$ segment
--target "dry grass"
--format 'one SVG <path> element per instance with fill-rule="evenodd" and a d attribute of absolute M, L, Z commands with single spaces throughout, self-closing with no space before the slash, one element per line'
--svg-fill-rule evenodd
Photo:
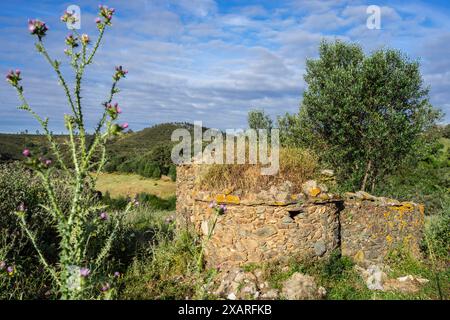
<path fill-rule="evenodd" d="M 311 151 L 295 148 L 286 148 L 280 150 L 280 169 L 278 175 L 267 176 L 261 175 L 261 165 L 243 164 L 221 165 L 210 165 L 206 173 L 201 180 L 201 187 L 214 190 L 222 190 L 226 188 L 234 190 L 240 189 L 244 191 L 259 191 L 273 185 L 278 185 L 287 180 L 293 183 L 295 191 L 300 191 L 301 184 L 307 180 L 313 178 L 318 166 L 318 159 Z"/>
<path fill-rule="evenodd" d="M 97 189 L 103 193 L 107 191 L 109 192 L 112 198 L 131 196 L 132 197 L 137 194 L 142 193 L 146 193 L 155 195 L 161 198 L 167 198 L 175 195 L 176 189 L 176 184 L 169 179 L 163 179 L 159 180 L 144 178 L 135 174 L 104 173 L 102 173 L 99 177 L 97 184 Z"/>

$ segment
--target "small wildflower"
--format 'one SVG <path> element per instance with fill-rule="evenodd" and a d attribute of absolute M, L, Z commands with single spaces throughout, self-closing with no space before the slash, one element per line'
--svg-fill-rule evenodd
<path fill-rule="evenodd" d="M 215 202 L 211 201 L 209 205 L 209 208 L 214 208 L 216 206 Z"/>
<path fill-rule="evenodd" d="M 110 285 L 111 284 L 107 283 L 105 284 L 101 287 L 101 291 L 104 292 L 108 291 L 110 289 Z"/>
<path fill-rule="evenodd" d="M 108 218 L 108 216 L 106 212 L 102 212 L 100 215 L 100 219 L 103 220 L 107 220 Z"/>
<path fill-rule="evenodd" d="M 6 270 L 6 272 L 7 272 L 9 276 L 13 276 L 14 274 L 15 268 L 12 266 L 8 266 Z"/>
<path fill-rule="evenodd" d="M 115 12 L 115 9 L 113 8 L 108 8 L 108 7 L 103 5 L 99 5 L 100 13 L 99 11 L 99 16 L 103 18 L 104 18 L 104 20 L 105 24 L 110 25 L 111 25 L 111 19 Z"/>
<path fill-rule="evenodd" d="M 22 156 L 29 157 L 31 156 L 31 153 L 29 149 L 24 149 L 22 153 L 24 155 Z"/>
<path fill-rule="evenodd" d="M 121 126 L 122 129 L 127 129 L 129 126 L 129 124 L 127 123 L 123 123 Z"/>
<path fill-rule="evenodd" d="M 90 270 L 87 268 L 84 267 L 80 269 L 80 275 L 83 277 L 88 277 L 90 274 Z"/>
<path fill-rule="evenodd" d="M 101 20 L 98 16 L 95 20 L 96 25 L 97 24 L 101 23 Z"/>
<path fill-rule="evenodd" d="M 121 78 L 125 78 L 125 77 L 128 72 L 127 70 L 124 70 L 122 66 L 118 66 L 115 68 L 116 72 L 113 77 L 114 80 L 117 81 L 121 79 Z"/>
<path fill-rule="evenodd" d="M 116 103 L 113 105 L 109 103 L 110 104 L 106 104 L 106 107 L 109 114 L 113 120 L 117 119 L 118 114 L 120 114 L 122 113 L 122 109 L 119 107 L 118 103 Z"/>
<path fill-rule="evenodd" d="M 69 46 L 73 48 L 78 47 L 78 38 L 73 36 L 73 34 L 69 34 L 65 39 L 65 43 Z"/>
<path fill-rule="evenodd" d="M 50 166 L 52 164 L 52 160 L 48 159 L 44 161 L 44 163 L 46 166 Z"/>
<path fill-rule="evenodd" d="M 6 76 L 6 80 L 12 85 L 14 86 L 18 86 L 19 82 L 22 80 L 20 76 L 21 72 L 21 71 L 17 69 L 16 71 L 10 70 Z"/>
<path fill-rule="evenodd" d="M 32 20 L 30 19 L 28 23 L 28 28 L 30 32 L 32 35 L 36 35 L 38 38 L 40 42 L 45 35 L 48 30 L 48 28 L 45 23 L 37 19 Z"/>
<path fill-rule="evenodd" d="M 81 41 L 84 45 L 88 45 L 90 43 L 90 39 L 88 35 L 87 34 L 83 34 L 81 37 Z"/>
<path fill-rule="evenodd" d="M 226 212 L 227 210 L 227 206 L 222 204 L 221 206 L 220 204 L 219 211 L 221 214 L 222 214 Z"/>
<path fill-rule="evenodd" d="M 0 270 L 3 270 L 5 267 L 6 266 L 6 262 L 4 261 L 0 261 Z"/>
<path fill-rule="evenodd" d="M 25 212 L 27 208 L 26 207 L 24 203 L 22 202 L 18 207 L 18 211 L 21 212 Z"/>
<path fill-rule="evenodd" d="M 120 277 L 120 272 L 116 271 L 115 273 L 114 271 L 114 277 L 117 277 L 115 278 Z"/>

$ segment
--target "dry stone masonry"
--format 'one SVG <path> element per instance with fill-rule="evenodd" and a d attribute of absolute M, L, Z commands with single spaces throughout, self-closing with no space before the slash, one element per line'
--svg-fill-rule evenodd
<path fill-rule="evenodd" d="M 332 251 L 337 249 L 361 264 L 376 261 L 380 263 L 392 247 L 402 245 L 410 249 L 412 253 L 418 255 L 424 220 L 423 206 L 408 202 L 401 202 L 391 199 L 374 197 L 364 192 L 350 193 L 341 198 L 327 192 L 327 187 L 312 180 L 303 184 L 301 193 L 293 193 L 294 188 L 289 181 L 285 181 L 282 185 L 255 193 L 239 190 L 201 190 L 201 179 L 207 168 L 203 166 L 184 165 L 177 168 L 177 222 L 180 226 L 186 224 L 193 226 L 198 233 L 206 237 L 213 227 L 211 239 L 206 243 L 205 256 L 208 265 L 212 267 L 230 268 L 251 263 L 258 263 L 276 260 L 286 260 L 292 257 L 303 259 L 327 257 Z M 228 206 L 225 215 L 220 215 L 214 227 L 215 212 L 209 206 L 211 201 Z M 329 172 L 324 173 L 329 176 Z"/>

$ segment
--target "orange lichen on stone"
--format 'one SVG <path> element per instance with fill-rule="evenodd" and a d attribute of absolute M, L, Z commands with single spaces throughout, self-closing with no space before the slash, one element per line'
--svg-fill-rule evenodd
<path fill-rule="evenodd" d="M 407 202 L 403 202 L 400 206 L 391 206 L 390 208 L 393 210 L 403 213 L 408 212 L 412 212 L 414 209 L 414 205 L 411 203 Z"/>
<path fill-rule="evenodd" d="M 220 204 L 239 204 L 240 202 L 240 198 L 237 196 L 233 195 L 218 194 L 215 198 L 216 202 Z"/>

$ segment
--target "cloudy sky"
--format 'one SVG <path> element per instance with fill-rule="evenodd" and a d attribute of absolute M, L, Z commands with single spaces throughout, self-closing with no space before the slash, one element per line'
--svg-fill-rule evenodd
<path fill-rule="evenodd" d="M 128 77 L 119 85 L 122 91 L 117 100 L 124 111 L 122 119 L 129 122 L 133 131 L 161 122 L 202 120 L 204 125 L 223 129 L 245 127 L 247 111 L 253 108 L 261 108 L 274 117 L 285 113 L 298 111 L 304 87 L 305 59 L 317 57 L 318 42 L 322 39 L 340 39 L 360 43 L 366 52 L 385 47 L 400 49 L 412 58 L 420 60 L 425 83 L 431 87 L 431 102 L 447 114 L 442 122 L 450 122 L 450 4 L 447 0 L 435 1 L 334 1 L 288 0 L 284 1 L 144 0 L 112 0 L 104 4 L 117 9 L 112 26 L 107 32 L 104 45 L 99 51 L 94 65 L 87 71 L 83 96 L 88 122 L 91 127 L 101 110 L 101 103 L 106 97 L 115 65 L 124 65 L 129 71 Z M 34 39 L 27 32 L 27 18 L 40 18 L 51 27 L 45 42 L 53 58 L 68 62 L 63 53 L 63 40 L 68 30 L 59 20 L 62 13 L 71 3 L 80 6 L 82 15 L 80 32 L 96 37 L 95 20 L 98 1 L 15 0 L 2 2 L 0 13 L 0 69 L 5 73 L 12 68 L 22 69 L 26 96 L 37 113 L 51 117 L 50 126 L 56 133 L 63 130 L 62 116 L 69 111 L 63 93 L 48 65 L 34 49 Z M 35 131 L 38 127 L 28 114 L 16 109 L 18 101 L 14 91 L 5 81 L 0 81 L 0 132 Z M 368 5 L 378 5 L 381 9 L 381 30 L 371 30 L 366 27 Z M 62 68 L 68 78 L 72 77 L 70 68 Z"/>

